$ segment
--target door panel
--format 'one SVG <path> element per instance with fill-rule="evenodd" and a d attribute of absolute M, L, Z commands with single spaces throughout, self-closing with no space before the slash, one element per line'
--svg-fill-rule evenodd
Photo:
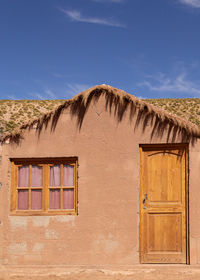
<path fill-rule="evenodd" d="M 186 263 L 187 230 L 186 223 L 186 150 L 184 146 L 177 147 L 167 145 L 157 146 L 144 146 L 140 147 L 140 153 L 141 157 L 140 166 L 140 177 L 141 181 L 140 192 L 140 259 L 142 263 Z"/>
<path fill-rule="evenodd" d="M 182 227 L 181 222 L 182 218 L 180 213 L 149 213 L 148 216 L 148 220 L 147 222 L 149 230 L 148 239 L 148 246 L 149 252 L 179 252 L 182 250 L 182 246 L 181 242 L 182 238 Z"/>
<path fill-rule="evenodd" d="M 169 202 L 181 202 L 181 186 L 182 188 L 181 181 L 181 159 L 179 155 L 168 153 L 156 153 L 155 155 L 153 154 L 147 155 L 149 176 L 147 178 L 147 183 L 149 191 L 149 202 L 153 203 L 154 202 L 166 203 Z M 160 186 L 156 188 L 155 190 L 155 186 Z"/>

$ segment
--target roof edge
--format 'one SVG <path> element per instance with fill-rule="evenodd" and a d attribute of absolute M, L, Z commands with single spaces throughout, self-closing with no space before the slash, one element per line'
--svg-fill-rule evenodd
<path fill-rule="evenodd" d="M 11 133 L 4 135 L 1 140 L 1 143 L 10 142 L 14 142 L 18 143 L 22 136 L 24 130 L 36 127 L 40 134 L 43 126 L 47 126 L 49 121 L 52 120 L 52 129 L 55 129 L 59 117 L 63 110 L 70 107 L 71 114 L 77 114 L 79 128 L 81 128 L 84 116 L 82 119 L 78 115 L 81 109 L 86 113 L 91 103 L 92 99 L 97 100 L 101 95 L 105 95 L 106 99 L 106 106 L 111 110 L 113 106 L 118 119 L 118 120 L 122 120 L 124 113 L 129 106 L 130 108 L 130 120 L 137 110 L 137 118 L 136 123 L 138 124 L 141 120 L 144 128 L 146 123 L 150 118 L 152 122 L 154 118 L 154 126 L 152 132 L 152 137 L 155 132 L 159 133 L 159 129 L 163 134 L 162 130 L 168 126 L 168 140 L 171 133 L 175 134 L 180 133 L 184 135 L 184 139 L 189 141 L 193 138 L 200 138 L 200 128 L 196 125 L 187 120 L 185 120 L 178 116 L 170 113 L 165 110 L 148 103 L 120 89 L 115 88 L 109 85 L 101 84 L 103 85 L 98 85 L 79 93 L 72 98 L 65 101 L 55 109 L 49 112 L 44 114 L 39 118 L 34 119 L 22 125 Z"/>

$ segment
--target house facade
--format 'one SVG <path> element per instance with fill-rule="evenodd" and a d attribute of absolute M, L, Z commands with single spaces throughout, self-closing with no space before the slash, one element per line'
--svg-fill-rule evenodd
<path fill-rule="evenodd" d="M 114 88 L 103 85 L 89 90 L 64 103 L 56 110 L 22 127 L 17 131 L 2 138 L 0 172 L 1 177 L 0 200 L 0 241 L 0 259 L 2 265 L 58 265 L 87 266 L 91 267 L 108 265 L 117 266 L 121 265 L 130 266 L 141 264 L 200 264 L 200 214 L 199 201 L 200 133 L 197 127 L 189 122 L 181 119 Z"/>

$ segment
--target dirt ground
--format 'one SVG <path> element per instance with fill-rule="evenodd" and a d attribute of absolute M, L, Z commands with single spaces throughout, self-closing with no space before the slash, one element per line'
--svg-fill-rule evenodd
<path fill-rule="evenodd" d="M 177 266 L 173 265 L 161 266 L 141 266 L 143 265 L 132 268 L 115 269 L 109 268 L 81 268 L 57 267 L 13 267 L 8 267 L 4 266 L 0 268 L 0 280 L 54 280 L 108 280 L 167 280 L 200 280 L 200 266 Z"/>

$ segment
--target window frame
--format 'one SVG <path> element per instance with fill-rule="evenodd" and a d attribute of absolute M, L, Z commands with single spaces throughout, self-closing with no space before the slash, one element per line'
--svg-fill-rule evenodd
<path fill-rule="evenodd" d="M 73 215 L 77 214 L 78 194 L 77 195 L 78 187 L 78 157 L 69 157 L 63 158 L 64 157 L 60 158 L 10 158 L 11 164 L 11 177 L 10 200 L 10 215 L 31 216 L 48 215 L 46 216 L 53 215 Z M 62 188 L 60 200 L 62 206 L 63 193 L 63 189 L 74 189 L 74 209 L 49 209 L 49 190 L 52 188 L 49 186 L 49 182 L 50 166 L 55 165 L 61 164 L 66 165 L 74 165 L 74 186 L 63 186 L 53 187 L 61 190 Z M 31 168 L 29 166 L 29 175 L 31 169 L 33 165 L 43 166 L 43 175 L 42 179 L 43 185 L 41 188 L 33 187 L 30 186 L 30 174 L 29 177 L 29 187 L 25 188 L 17 188 L 18 182 L 18 167 L 23 166 L 27 166 L 28 164 Z M 31 209 L 23 210 L 17 209 L 18 195 L 18 189 L 29 189 L 29 209 L 31 204 L 31 189 L 35 190 L 38 189 L 42 189 L 42 209 L 36 209 L 38 210 Z M 61 171 L 61 176 L 63 174 Z"/>

